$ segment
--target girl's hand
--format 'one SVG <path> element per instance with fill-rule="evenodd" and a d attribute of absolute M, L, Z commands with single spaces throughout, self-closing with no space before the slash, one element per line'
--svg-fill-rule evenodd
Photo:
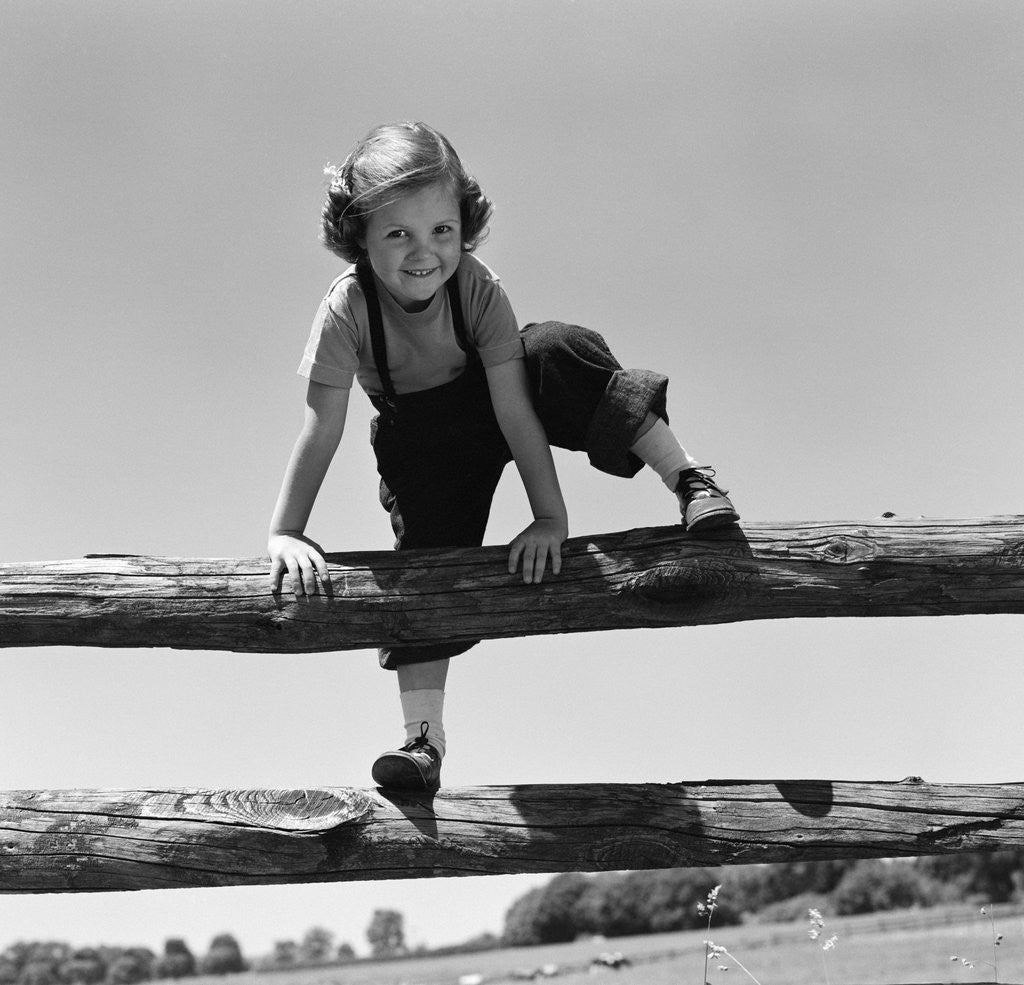
<path fill-rule="evenodd" d="M 321 584 L 327 592 L 330 588 L 330 577 L 322 549 L 318 544 L 302 535 L 282 533 L 270 536 L 268 543 L 268 552 L 272 561 L 269 576 L 270 592 L 278 592 L 283 574 L 287 571 L 292 589 L 296 596 L 316 594 L 316 577 L 319 576 Z"/>
<path fill-rule="evenodd" d="M 511 542 L 508 563 L 509 575 L 516 572 L 521 557 L 523 564 L 523 583 L 540 583 L 549 557 L 552 573 L 557 575 L 561 568 L 561 545 L 568 536 L 567 526 L 563 521 L 547 518 L 539 518 L 532 523 Z"/>

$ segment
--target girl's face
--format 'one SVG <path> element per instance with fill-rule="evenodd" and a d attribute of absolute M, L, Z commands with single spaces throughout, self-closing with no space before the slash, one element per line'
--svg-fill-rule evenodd
<path fill-rule="evenodd" d="M 462 245 L 459 202 L 448 183 L 438 182 L 406 194 L 390 204 L 373 212 L 367 217 L 366 234 L 360 245 L 367 253 L 374 272 L 404 310 L 412 312 L 426 308 L 436 292 L 456 270 L 460 262 Z"/>

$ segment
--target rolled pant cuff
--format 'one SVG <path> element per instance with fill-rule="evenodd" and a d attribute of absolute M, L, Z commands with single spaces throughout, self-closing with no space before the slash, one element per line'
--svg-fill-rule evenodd
<path fill-rule="evenodd" d="M 379 665 L 386 670 L 395 670 L 402 665 L 429 662 L 448 658 L 464 653 L 477 644 L 479 640 L 378 648 Z"/>
<path fill-rule="evenodd" d="M 591 464 L 605 473 L 627 478 L 634 476 L 643 466 L 643 461 L 629 450 L 649 412 L 668 422 L 666 400 L 668 377 L 655 372 L 641 369 L 623 369 L 615 372 L 610 379 L 587 432 L 586 448 Z"/>

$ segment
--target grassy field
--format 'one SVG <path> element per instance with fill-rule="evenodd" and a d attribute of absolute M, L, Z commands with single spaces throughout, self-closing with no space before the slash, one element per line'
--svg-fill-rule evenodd
<path fill-rule="evenodd" d="M 906 983 L 1024 983 L 1024 907 L 996 907 L 996 929 L 1004 938 L 996 950 L 998 975 L 992 969 L 993 951 L 989 924 L 973 906 L 962 906 L 909 913 L 826 919 L 825 937 L 838 933 L 839 941 L 828 953 L 827 980 L 820 946 L 808 938 L 806 922 L 711 929 L 711 939 L 725 948 L 764 985 L 902 985 Z M 344 966 L 258 974 L 252 973 L 207 981 L 225 985 L 455 985 L 461 975 L 480 973 L 486 983 L 509 982 L 516 971 L 527 972 L 549 965 L 559 968 L 557 976 L 539 980 L 578 985 L 701 985 L 704 968 L 704 931 L 678 933 L 493 951 L 479 954 L 382 962 L 363 961 Z M 750 980 L 732 959 L 724 958 L 712 963 L 708 978 L 712 985 L 739 985 Z M 620 970 L 590 969 L 590 960 L 603 951 L 621 951 L 633 964 Z M 954 954 L 975 961 L 973 970 L 949 959 Z M 717 964 L 727 964 L 729 971 L 718 971 Z"/>

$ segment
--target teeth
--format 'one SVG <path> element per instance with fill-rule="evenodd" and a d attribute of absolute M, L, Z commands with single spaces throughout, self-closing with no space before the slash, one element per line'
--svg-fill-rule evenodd
<path fill-rule="evenodd" d="M 407 274 L 414 277 L 424 277 L 428 276 L 435 271 L 431 269 L 429 270 L 408 270 L 402 271 Z"/>

